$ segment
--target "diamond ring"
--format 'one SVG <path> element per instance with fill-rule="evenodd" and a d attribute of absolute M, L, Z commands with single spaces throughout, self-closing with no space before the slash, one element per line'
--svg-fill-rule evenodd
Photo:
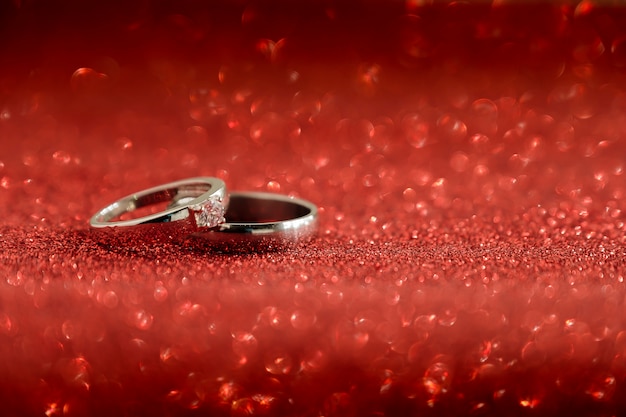
<path fill-rule="evenodd" d="M 224 214 L 226 207 L 226 187 L 222 180 L 210 177 L 197 177 L 165 184 L 138 192 L 122 198 L 98 211 L 90 220 L 91 227 L 97 229 L 108 229 L 120 231 L 130 228 L 134 230 L 143 230 L 153 235 L 154 231 L 170 240 L 196 232 L 213 228 L 224 222 Z"/>

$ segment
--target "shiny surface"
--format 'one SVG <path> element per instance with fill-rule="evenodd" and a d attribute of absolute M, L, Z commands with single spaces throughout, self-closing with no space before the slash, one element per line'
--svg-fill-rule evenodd
<path fill-rule="evenodd" d="M 173 1 L 136 3 L 32 0 L 2 4 L 0 37 L 0 412 L 9 416 L 428 416 L 620 416 L 626 409 L 626 245 L 624 216 L 626 185 L 626 10 L 592 1 L 518 3 L 505 1 L 471 3 L 420 0 L 401 2 L 227 2 Z M 90 232 L 89 215 L 122 195 L 179 177 L 218 176 L 233 189 L 281 193 L 311 200 L 319 206 L 319 234 L 301 247 L 258 253 L 227 253 L 166 241 L 157 245 L 103 243 Z"/>
<path fill-rule="evenodd" d="M 193 226 L 199 226 L 193 218 L 194 207 L 201 206 L 211 199 L 216 199 L 221 202 L 225 198 L 226 190 L 224 182 L 220 179 L 209 177 L 197 177 L 168 183 L 137 192 L 117 200 L 94 214 L 90 220 L 90 225 L 95 228 L 128 227 L 151 223 L 189 222 Z M 174 207 L 167 207 L 163 210 L 130 219 L 120 219 L 124 214 L 129 214 L 143 207 L 153 206 L 159 203 L 169 203 L 183 198 L 189 199 L 185 204 Z"/>
<path fill-rule="evenodd" d="M 291 246 L 300 245 L 308 241 L 316 233 L 318 211 L 316 206 L 311 202 L 298 198 L 290 197 L 274 193 L 258 192 L 230 192 L 229 197 L 229 207 L 226 213 L 225 221 L 212 231 L 197 233 L 195 237 L 210 241 L 209 247 L 214 250 L 219 250 L 229 252 L 252 253 L 261 251 L 276 250 Z M 192 245 L 206 244 L 193 240 Z"/>

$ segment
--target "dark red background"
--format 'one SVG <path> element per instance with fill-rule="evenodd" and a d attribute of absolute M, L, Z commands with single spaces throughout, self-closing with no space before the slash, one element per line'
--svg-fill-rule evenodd
<path fill-rule="evenodd" d="M 416 0 L 405 2 L 139 2 L 5 1 L 0 12 L 0 323 L 0 394 L 3 416 L 168 415 L 394 416 L 407 415 L 620 415 L 626 407 L 624 254 L 626 9 L 603 2 L 437 2 Z M 88 228 L 88 218 L 99 208 L 128 193 L 169 181 L 198 175 L 219 176 L 234 190 L 265 190 L 304 197 L 320 206 L 319 236 L 292 251 L 223 254 L 197 242 L 157 244 L 146 237 L 125 245 L 103 245 Z"/>

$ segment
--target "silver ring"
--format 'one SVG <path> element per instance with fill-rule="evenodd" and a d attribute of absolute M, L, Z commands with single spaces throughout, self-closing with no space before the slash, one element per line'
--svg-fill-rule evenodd
<path fill-rule="evenodd" d="M 248 252 L 274 250 L 297 245 L 307 240 L 315 234 L 317 226 L 318 208 L 312 203 L 302 199 L 273 193 L 259 192 L 231 192 L 229 196 L 229 205 L 225 215 L 226 221 L 211 230 L 192 234 L 189 238 L 196 238 L 196 244 L 204 242 L 209 244 L 210 248 L 230 252 Z"/>
<path fill-rule="evenodd" d="M 165 233 L 169 236 L 176 231 L 186 234 L 209 229 L 217 226 L 224 221 L 226 187 L 222 180 L 211 177 L 197 177 L 165 184 L 135 193 L 122 198 L 98 211 L 90 220 L 91 227 L 98 229 L 109 229 L 119 231 L 129 229 L 136 230 L 149 228 L 154 230 L 156 226 L 166 229 Z M 169 203 L 169 205 L 156 213 L 149 213 L 128 219 L 119 219 L 125 215 L 133 215 L 139 208 L 152 206 L 156 207 L 161 203 Z"/>

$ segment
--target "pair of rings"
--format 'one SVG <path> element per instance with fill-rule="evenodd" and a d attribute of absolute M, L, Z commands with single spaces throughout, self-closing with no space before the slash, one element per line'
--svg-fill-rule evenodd
<path fill-rule="evenodd" d="M 175 240 L 189 238 L 201 239 L 221 248 L 251 250 L 285 247 L 301 242 L 314 234 L 317 222 L 317 206 L 305 200 L 272 193 L 258 192 L 227 192 L 223 180 L 211 177 L 196 177 L 169 183 L 140 191 L 122 198 L 98 211 L 89 221 L 94 230 L 103 231 L 132 240 L 137 238 L 136 233 L 152 240 Z"/>

